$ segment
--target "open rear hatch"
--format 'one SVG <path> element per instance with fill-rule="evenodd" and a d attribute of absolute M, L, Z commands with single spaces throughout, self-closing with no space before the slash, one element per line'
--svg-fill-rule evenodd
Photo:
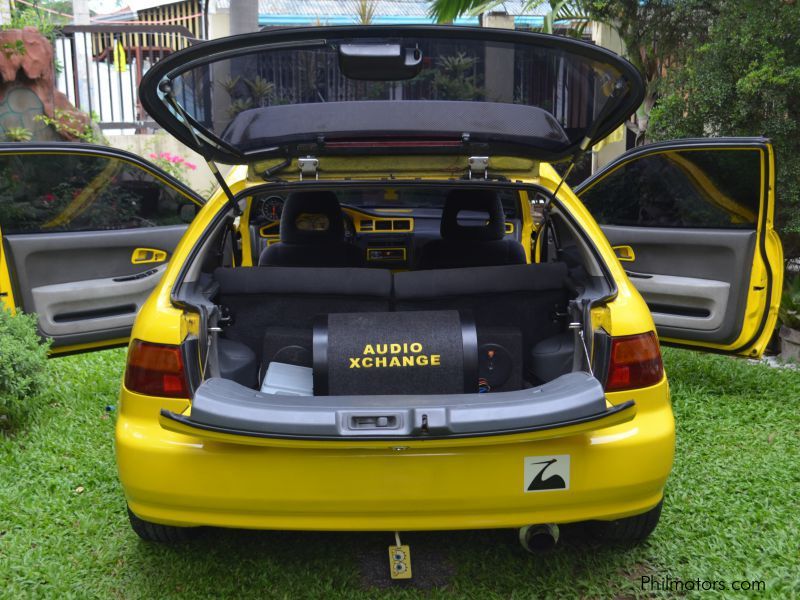
<path fill-rule="evenodd" d="M 152 67 L 141 82 L 140 97 L 147 112 L 169 132 L 207 158 L 230 164 L 252 163 L 260 158 L 372 152 L 377 148 L 413 153 L 485 153 L 521 156 L 552 161 L 568 157 L 609 134 L 634 111 L 644 95 L 640 74 L 624 59 L 600 47 L 563 37 L 484 28 L 405 26 L 286 28 L 201 43 L 173 54 Z"/>

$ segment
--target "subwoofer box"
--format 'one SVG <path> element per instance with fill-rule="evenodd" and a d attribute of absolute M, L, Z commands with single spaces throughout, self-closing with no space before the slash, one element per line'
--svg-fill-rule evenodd
<path fill-rule="evenodd" d="M 491 392 L 511 391 L 522 389 L 523 360 L 522 341 L 522 333 L 518 328 L 497 326 L 498 327 L 481 327 L 477 329 L 478 345 L 478 363 L 479 377 L 488 381 Z"/>
<path fill-rule="evenodd" d="M 470 316 L 460 316 L 456 310 L 426 311 L 340 313 L 321 316 L 314 325 L 313 340 L 314 394 L 321 395 L 461 394 L 477 391 L 477 337 L 474 323 Z"/>

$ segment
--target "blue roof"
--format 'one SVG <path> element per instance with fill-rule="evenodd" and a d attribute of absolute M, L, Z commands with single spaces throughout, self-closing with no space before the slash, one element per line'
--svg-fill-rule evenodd
<path fill-rule="evenodd" d="M 360 0 L 259 0 L 259 26 L 344 25 L 357 24 Z M 429 16 L 430 4 L 427 0 L 370 0 L 374 11 L 373 24 L 431 24 L 435 21 Z M 510 0 L 500 4 L 495 10 L 515 16 L 515 26 L 534 27 L 542 25 L 544 16 L 549 8 L 546 3 L 534 9 L 523 10 L 526 0 Z M 457 19 L 453 24 L 460 25 L 478 25 L 478 17 L 464 16 Z M 217 0 L 216 4 L 219 9 L 229 8 L 230 0 Z"/>
<path fill-rule="evenodd" d="M 329 16 L 322 18 L 303 15 L 269 15 L 259 14 L 259 26 L 280 26 L 303 25 L 348 25 L 357 24 L 358 20 L 356 16 Z M 375 15 L 370 24 L 380 25 L 391 24 L 436 24 L 435 20 L 429 17 L 414 17 L 390 15 Z M 541 27 L 543 23 L 543 17 L 533 16 L 514 16 L 515 27 Z M 454 25 L 464 25 L 475 26 L 479 25 L 479 17 L 460 17 L 453 22 Z"/>

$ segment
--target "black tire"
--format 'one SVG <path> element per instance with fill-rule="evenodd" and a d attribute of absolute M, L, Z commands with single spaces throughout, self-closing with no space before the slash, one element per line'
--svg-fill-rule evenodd
<path fill-rule="evenodd" d="M 188 541 L 194 537 L 197 533 L 197 528 L 193 527 L 181 527 L 158 524 L 143 520 L 137 516 L 128 508 L 128 515 L 131 526 L 133 530 L 142 540 L 150 542 L 173 543 Z"/>
<path fill-rule="evenodd" d="M 598 540 L 605 543 L 635 545 L 645 540 L 654 530 L 658 524 L 663 504 L 663 498 L 656 506 L 645 513 L 611 521 L 593 521 L 586 524 L 591 535 Z"/>

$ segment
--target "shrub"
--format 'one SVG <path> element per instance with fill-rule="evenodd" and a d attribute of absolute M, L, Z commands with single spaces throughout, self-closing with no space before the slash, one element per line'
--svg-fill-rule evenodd
<path fill-rule="evenodd" d="M 172 154 L 166 151 L 157 153 L 153 152 L 148 155 L 153 163 L 183 183 L 188 185 L 188 181 L 187 177 L 188 171 L 192 171 L 196 170 L 197 166 L 178 154 Z"/>
<path fill-rule="evenodd" d="M 690 51 L 682 68 L 671 69 L 665 80 L 660 82 L 658 103 L 651 114 L 649 134 L 653 140 L 704 136 L 743 136 L 764 135 L 772 140 L 775 149 L 776 173 L 776 199 L 775 223 L 782 240 L 786 259 L 800 258 L 800 101 L 800 45 L 796 34 L 800 29 L 800 6 L 786 0 L 737 0 L 727 2 L 710 29 L 708 42 Z"/>
<path fill-rule="evenodd" d="M 800 275 L 796 275 L 793 279 L 787 280 L 783 294 L 779 314 L 780 321 L 786 327 L 800 331 Z"/>
<path fill-rule="evenodd" d="M 27 401 L 38 393 L 42 387 L 46 376 L 46 363 L 50 340 L 42 341 L 37 332 L 37 316 L 33 314 L 24 314 L 20 312 L 14 315 L 3 307 L 0 311 L 0 413 L 19 414 L 27 407 Z"/>

